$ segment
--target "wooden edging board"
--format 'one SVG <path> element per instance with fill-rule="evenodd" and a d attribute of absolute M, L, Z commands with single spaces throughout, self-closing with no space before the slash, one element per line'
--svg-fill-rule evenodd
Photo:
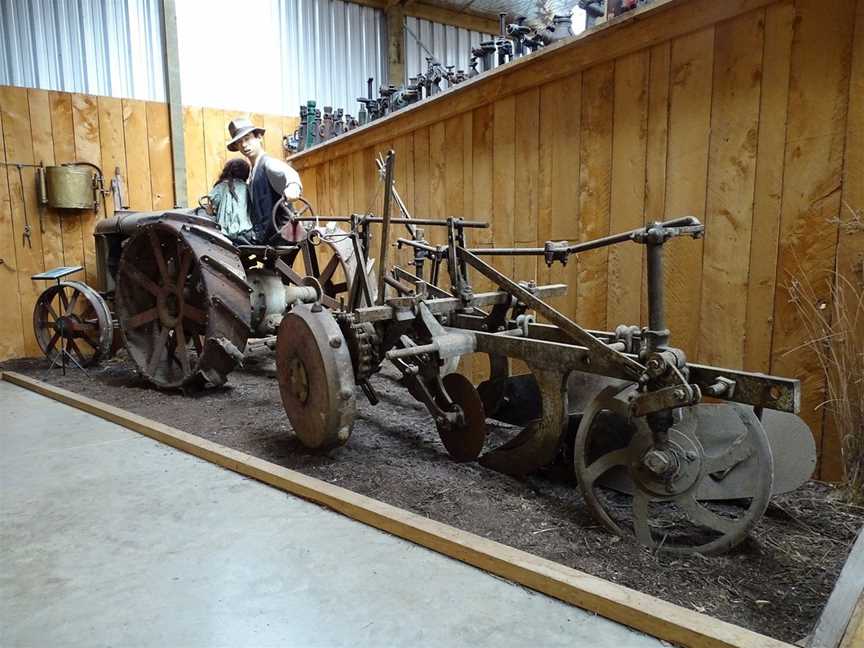
<path fill-rule="evenodd" d="M 205 460 L 329 508 L 351 518 L 529 588 L 661 639 L 689 647 L 770 648 L 793 648 L 789 644 L 713 618 L 548 560 L 429 519 L 196 436 L 138 415 L 13 372 L 2 372 L 2 379 L 127 428 Z"/>

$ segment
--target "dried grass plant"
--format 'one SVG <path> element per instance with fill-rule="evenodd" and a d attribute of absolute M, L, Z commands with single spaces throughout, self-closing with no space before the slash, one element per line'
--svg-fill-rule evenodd
<path fill-rule="evenodd" d="M 797 307 L 806 331 L 806 343 L 797 349 L 810 349 L 817 357 L 827 382 L 826 400 L 821 404 L 830 414 L 840 439 L 845 477 L 843 486 L 848 500 L 856 504 L 864 504 L 864 267 L 854 276 L 844 276 L 836 272 L 830 276 L 830 302 L 825 303 L 804 271 L 800 272 L 790 287 L 791 300 Z"/>

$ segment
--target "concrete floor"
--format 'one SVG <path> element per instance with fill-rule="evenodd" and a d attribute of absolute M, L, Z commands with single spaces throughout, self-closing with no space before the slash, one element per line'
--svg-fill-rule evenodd
<path fill-rule="evenodd" d="M 624 648 L 661 645 L 659 641 L 490 575 L 158 443 L 126 429 L 4 382 L 0 382 L 0 637 L 1 647 L 150 646 L 376 646 L 583 646 Z"/>

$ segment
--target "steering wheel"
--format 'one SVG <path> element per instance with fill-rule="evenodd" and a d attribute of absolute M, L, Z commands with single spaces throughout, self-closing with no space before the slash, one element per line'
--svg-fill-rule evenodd
<path fill-rule="evenodd" d="M 272 223 L 277 235 L 281 236 L 285 241 L 300 241 L 306 236 L 306 229 L 298 219 L 310 217 L 314 218 L 315 214 L 311 204 L 303 196 L 290 201 L 286 201 L 282 196 L 274 206 L 271 216 Z"/>
<path fill-rule="evenodd" d="M 198 198 L 198 205 L 200 209 L 204 209 L 206 211 L 207 215 L 212 217 L 216 211 L 215 206 L 210 198 L 209 194 L 206 194 Z"/>

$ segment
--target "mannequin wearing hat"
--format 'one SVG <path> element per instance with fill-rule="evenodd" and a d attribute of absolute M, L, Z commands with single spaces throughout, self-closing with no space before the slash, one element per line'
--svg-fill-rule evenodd
<path fill-rule="evenodd" d="M 250 214 L 256 241 L 260 244 L 268 244 L 276 234 L 271 218 L 272 210 L 279 199 L 284 197 L 288 201 L 298 199 L 303 189 L 298 173 L 286 163 L 265 153 L 263 147 L 263 139 L 264 129 L 254 125 L 247 119 L 239 118 L 230 122 L 228 126 L 230 137 L 227 147 L 229 151 L 239 151 L 249 161 L 251 168 L 248 180 L 251 207 Z"/>

